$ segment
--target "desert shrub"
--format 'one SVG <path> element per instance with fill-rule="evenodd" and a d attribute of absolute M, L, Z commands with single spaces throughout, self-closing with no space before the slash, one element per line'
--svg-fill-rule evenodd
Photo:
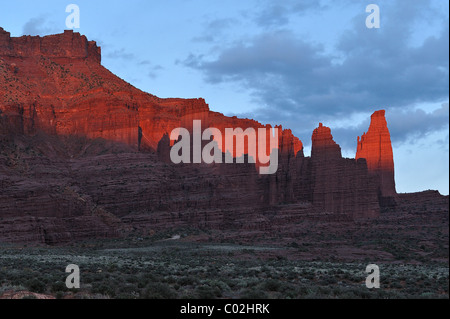
<path fill-rule="evenodd" d="M 310 272 L 305 272 L 303 275 L 303 277 L 309 280 L 313 280 L 315 277 L 314 273 Z"/>
<path fill-rule="evenodd" d="M 31 291 L 37 293 L 41 293 L 45 292 L 46 287 L 42 280 L 41 280 L 37 278 L 33 278 L 35 279 L 28 280 L 25 285 Z"/>
<path fill-rule="evenodd" d="M 305 286 L 301 286 L 297 288 L 297 294 L 299 298 L 302 298 L 307 295 L 311 294 L 312 290 L 311 287 Z"/>
<path fill-rule="evenodd" d="M 197 296 L 201 299 L 214 299 L 218 297 L 221 297 L 222 294 L 220 289 L 218 287 L 214 287 L 207 285 L 203 285 L 198 287 L 197 286 L 196 292 Z"/>
<path fill-rule="evenodd" d="M 171 283 L 172 284 L 177 282 L 177 279 L 173 276 L 169 276 L 165 278 L 165 280 L 167 283 Z"/>
<path fill-rule="evenodd" d="M 224 279 L 224 283 L 231 289 L 233 289 L 237 286 L 238 282 L 238 280 L 229 278 L 225 278 L 227 279 Z"/>
<path fill-rule="evenodd" d="M 121 293 L 123 295 L 127 295 L 134 296 L 139 290 L 137 286 L 138 285 L 132 284 L 129 284 L 121 286 L 118 289 L 118 297 Z"/>
<path fill-rule="evenodd" d="M 245 299 L 268 299 L 268 295 L 262 290 L 254 288 L 250 288 L 252 289 L 246 289 L 241 293 L 240 298 Z"/>
<path fill-rule="evenodd" d="M 94 293 L 96 293 L 114 298 L 116 295 L 115 289 L 110 285 L 107 285 L 103 283 L 101 283 L 101 284 L 93 286 L 92 291 Z"/>
<path fill-rule="evenodd" d="M 184 277 L 180 277 L 182 278 L 178 279 L 178 284 L 181 286 L 188 286 L 195 285 L 198 281 L 198 279 L 192 276 L 186 276 Z"/>
<path fill-rule="evenodd" d="M 279 291 L 281 287 L 281 282 L 277 281 L 279 280 L 269 279 L 263 283 L 263 289 L 269 291 Z"/>
<path fill-rule="evenodd" d="M 336 284 L 337 281 L 336 280 L 333 276 L 324 276 L 319 282 L 321 285 L 328 286 L 335 284 Z"/>
<path fill-rule="evenodd" d="M 149 283 L 146 287 L 142 295 L 140 296 L 144 299 L 174 299 L 178 296 L 177 295 L 176 291 L 168 285 L 161 283 Z"/>
<path fill-rule="evenodd" d="M 63 292 L 67 290 L 66 284 L 60 281 L 58 281 L 51 284 L 50 290 L 51 288 L 51 292 L 55 293 L 59 292 Z"/>

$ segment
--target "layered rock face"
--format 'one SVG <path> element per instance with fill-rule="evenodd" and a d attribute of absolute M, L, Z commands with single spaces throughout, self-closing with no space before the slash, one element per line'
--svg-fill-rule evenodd
<path fill-rule="evenodd" d="M 88 41 L 86 37 L 74 32 L 70 30 L 66 30 L 63 35 L 55 35 L 47 36 L 42 38 L 38 36 L 23 36 L 19 38 L 11 38 L 9 33 L 0 27 L 0 56 L 5 56 L 19 58 L 26 58 L 34 56 L 42 56 L 50 58 L 63 59 L 75 59 L 82 58 L 97 63 L 101 63 L 101 49 L 96 45 L 95 41 Z"/>
<path fill-rule="evenodd" d="M 371 117 L 371 123 L 368 132 L 363 134 L 361 137 L 358 137 L 356 159 L 365 158 L 370 173 L 375 176 L 378 180 L 379 187 L 378 188 L 380 196 L 387 198 L 395 198 L 397 194 L 395 186 L 393 153 L 389 130 L 388 129 L 384 110 L 381 110 L 374 113 Z"/>
<path fill-rule="evenodd" d="M 380 210 L 378 191 L 385 196 L 392 194 L 387 172 L 390 157 L 393 171 L 392 150 L 385 121 L 374 116 L 368 133 L 359 141 L 357 159 L 343 159 L 339 145 L 333 141 L 330 128 L 321 125 L 313 132 L 311 157 L 304 157 L 302 142 L 289 131 L 278 126 L 278 169 L 274 175 L 258 175 L 259 157 L 254 164 L 172 164 L 169 154 L 174 142 L 169 139 L 172 130 L 179 127 L 193 131 L 193 120 L 201 120 L 202 128 L 215 127 L 222 133 L 221 151 L 236 157 L 249 157 L 248 143 L 240 147 L 229 147 L 225 142 L 225 129 L 241 128 L 243 132 L 236 131 L 237 138 L 244 138 L 246 129 L 253 129 L 268 145 L 272 128 L 250 119 L 239 119 L 211 111 L 204 99 L 162 99 L 139 90 L 115 76 L 101 65 L 100 49 L 81 35 L 71 32 L 53 36 L 13 38 L 0 28 L 0 219 L 0 241 L 28 241 L 52 244 L 87 238 L 121 236 L 136 231 L 145 234 L 158 229 L 181 227 L 203 227 L 211 229 L 264 230 L 279 229 L 306 219 L 338 221 L 377 217 Z M 265 136 L 260 136 L 258 129 L 266 128 Z"/>
<path fill-rule="evenodd" d="M 341 148 L 335 143 L 331 134 L 331 129 L 324 126 L 320 123 L 318 128 L 314 130 L 312 138 L 311 163 L 312 188 L 313 194 L 312 200 L 314 205 L 331 212 L 344 213 L 353 212 L 353 218 L 368 217 L 376 217 L 379 212 L 379 206 L 378 199 L 376 195 L 376 185 L 374 180 L 367 175 L 367 163 L 363 160 L 343 159 L 341 155 Z"/>
<path fill-rule="evenodd" d="M 202 121 L 202 128 L 215 127 L 222 131 L 225 138 L 225 128 L 253 128 L 258 134 L 258 129 L 267 127 L 253 120 L 226 117 L 219 113 L 211 112 L 204 99 L 162 99 L 138 90 L 112 74 L 100 64 L 101 60 L 100 50 L 93 41 L 87 41 L 86 37 L 68 30 L 63 34 L 41 37 L 29 37 L 11 38 L 9 33 L 0 29 L 0 69 L 2 80 L 0 84 L 0 110 L 3 114 L 4 127 L 8 126 L 7 131 L 22 134 L 33 134 L 40 130 L 49 134 L 86 136 L 90 138 L 103 138 L 131 145 L 137 149 L 148 150 L 156 150 L 162 137 L 178 127 L 191 128 L 194 119 Z M 227 149 L 224 139 L 222 152 L 230 151 L 236 158 L 249 151 L 246 149 Z M 279 136 L 289 134 L 296 145 L 296 152 L 302 148 L 301 142 L 288 131 L 282 133 L 281 127 Z"/>

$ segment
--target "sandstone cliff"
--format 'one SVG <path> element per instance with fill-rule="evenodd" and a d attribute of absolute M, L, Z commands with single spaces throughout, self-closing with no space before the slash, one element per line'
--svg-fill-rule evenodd
<path fill-rule="evenodd" d="M 0 28 L 0 110 L 3 114 L 8 133 L 13 131 L 23 134 L 33 134 L 40 130 L 49 134 L 86 136 L 90 138 L 103 138 L 125 143 L 136 148 L 156 150 L 158 143 L 165 134 L 169 134 L 174 128 L 192 126 L 193 119 L 200 120 L 205 127 L 213 126 L 222 130 L 226 127 L 261 128 L 265 126 L 255 121 L 226 117 L 219 113 L 211 112 L 204 99 L 162 99 L 137 89 L 112 74 L 100 64 L 101 60 L 100 50 L 93 41 L 87 41 L 86 37 L 68 30 L 63 34 L 40 37 L 29 37 L 11 38 L 9 33 Z M 229 151 L 238 157 L 247 150 L 229 150 L 224 148 L 224 152 Z"/>
<path fill-rule="evenodd" d="M 384 196 L 392 196 L 393 169 L 392 150 L 386 124 L 378 115 L 373 117 L 369 132 L 359 141 L 357 159 L 343 159 L 339 145 L 333 141 L 330 129 L 321 124 L 313 133 L 311 158 L 303 156 L 303 143 L 288 130 L 279 127 L 278 171 L 271 175 L 258 175 L 259 160 L 254 164 L 172 164 L 168 155 L 173 144 L 169 138 L 171 130 L 178 127 L 192 128 L 193 120 L 201 120 L 203 128 L 214 127 L 223 132 L 227 128 L 268 128 L 272 128 L 252 120 L 226 116 L 212 111 L 203 99 L 162 99 L 137 89 L 114 75 L 101 65 L 100 48 L 80 34 L 71 32 L 52 36 L 11 38 L 8 32 L 0 31 L 0 240 L 41 242 L 49 244 L 62 243 L 83 238 L 120 236 L 133 232 L 147 233 L 159 229 L 181 227 L 196 227 L 212 229 L 257 230 L 269 231 L 275 228 L 289 227 L 305 219 L 337 221 L 377 217 L 380 211 L 379 191 Z M 248 147 L 229 149 L 222 140 L 222 153 L 248 157 Z"/>

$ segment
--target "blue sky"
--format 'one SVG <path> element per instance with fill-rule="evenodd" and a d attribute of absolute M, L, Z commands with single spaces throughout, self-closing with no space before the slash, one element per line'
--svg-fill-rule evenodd
<path fill-rule="evenodd" d="M 279 124 L 291 129 L 305 144 L 305 154 L 309 155 L 312 131 L 321 122 L 330 127 L 337 143 L 341 145 L 344 156 L 355 157 L 356 138 L 368 129 L 370 116 L 375 110 L 385 109 L 394 149 L 397 191 L 407 192 L 437 189 L 444 194 L 449 194 L 449 62 L 448 39 L 449 27 L 448 0 L 400 0 L 368 1 L 352 0 L 330 1 L 323 0 L 235 1 L 196 0 L 60 1 L 1 0 L 0 25 L 14 36 L 62 33 L 65 28 L 66 6 L 73 3 L 80 7 L 81 28 L 76 30 L 102 46 L 103 65 L 138 88 L 161 97 L 205 98 L 211 109 L 229 115 L 252 118 L 264 123 Z M 366 29 L 366 6 L 373 3 L 380 7 L 381 28 Z"/>

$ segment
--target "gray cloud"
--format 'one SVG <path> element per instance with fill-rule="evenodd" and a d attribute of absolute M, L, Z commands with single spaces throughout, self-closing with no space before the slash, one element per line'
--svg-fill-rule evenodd
<path fill-rule="evenodd" d="M 53 34 L 61 32 L 57 27 L 50 22 L 49 22 L 45 16 L 39 16 L 41 17 L 36 17 L 29 20 L 23 27 L 23 35 L 25 35 L 38 36 L 36 35 L 43 36 Z"/>
<path fill-rule="evenodd" d="M 136 60 L 139 58 L 134 54 L 129 52 L 124 48 L 120 48 L 122 49 L 110 50 L 104 55 L 107 59 L 116 60 L 120 59 L 125 61 Z M 136 62 L 142 72 L 142 68 L 147 69 L 147 76 L 152 79 L 154 79 L 158 77 L 160 71 L 164 69 L 161 65 L 157 65 L 153 64 L 150 60 L 145 59 Z M 132 81 L 136 82 L 140 80 L 134 79 Z"/>
<path fill-rule="evenodd" d="M 442 126 L 442 117 L 414 112 L 410 114 L 402 113 L 418 103 L 432 103 L 448 100 L 448 77 L 449 43 L 448 16 L 438 21 L 442 22 L 441 32 L 427 38 L 420 44 L 411 45 L 412 28 L 431 16 L 435 13 L 425 2 L 414 3 L 399 1 L 383 8 L 382 28 L 378 29 L 367 29 L 364 24 L 365 18 L 364 13 L 355 18 L 353 29 L 343 34 L 337 42 L 335 56 L 325 53 L 322 46 L 306 42 L 287 30 L 266 32 L 246 42 L 242 41 L 222 50 L 215 60 L 208 60 L 203 56 L 190 55 L 184 62 L 186 66 L 200 70 L 208 83 L 232 82 L 252 92 L 253 100 L 260 107 L 252 114 L 245 114 L 264 122 L 283 125 L 290 128 L 303 139 L 310 139 L 310 133 L 319 120 L 325 122 L 347 117 L 360 113 L 370 113 L 379 109 L 386 109 L 393 117 L 392 129 L 395 141 L 405 139 L 412 134 L 422 134 Z M 368 126 L 336 130 L 336 136 L 347 136 L 352 131 L 354 139 L 369 127 Z M 402 125 L 395 118 L 409 117 Z M 341 63 L 334 63 L 336 56 L 342 56 Z M 426 120 L 418 122 L 421 118 Z"/>
<path fill-rule="evenodd" d="M 436 131 L 440 131 L 448 128 L 449 118 L 449 103 L 443 103 L 440 108 L 431 112 L 427 112 L 421 109 L 403 108 L 396 108 L 392 109 L 386 113 L 386 117 L 391 137 L 391 140 L 394 145 L 399 145 L 404 143 L 409 140 L 426 136 L 426 135 Z M 335 139 L 343 149 L 352 150 L 356 150 L 356 144 L 357 136 L 361 136 L 365 132 L 367 132 L 370 124 L 370 119 L 368 116 L 367 119 L 357 125 L 349 127 L 344 127 L 332 128 L 332 133 Z"/>
<path fill-rule="evenodd" d="M 434 131 L 439 131 L 448 127 L 449 119 L 449 103 L 443 103 L 441 108 L 437 109 L 432 112 L 428 113 L 421 109 L 419 109 L 412 111 L 397 109 L 393 110 L 390 115 L 389 126 L 390 132 L 394 143 L 397 142 L 401 142 L 409 138 L 420 137 Z"/>
<path fill-rule="evenodd" d="M 150 67 L 150 72 L 149 70 L 148 76 L 153 79 L 157 78 L 158 76 L 159 71 L 163 70 L 164 68 L 160 65 L 155 65 Z"/>
<path fill-rule="evenodd" d="M 287 7 L 280 3 L 275 3 L 258 14 L 255 19 L 256 23 L 261 26 L 268 26 L 275 25 L 279 26 L 288 24 L 289 20 L 289 11 Z"/>
<path fill-rule="evenodd" d="M 265 1 L 268 3 L 262 7 L 264 8 L 255 14 L 255 21 L 257 25 L 264 27 L 280 26 L 284 26 L 288 24 L 292 15 L 299 15 L 304 14 L 313 9 L 318 9 L 323 8 L 320 0 L 308 0 L 298 1 L 287 0 L 283 1 Z"/>
<path fill-rule="evenodd" d="M 120 59 L 131 60 L 135 59 L 135 55 L 132 53 L 127 52 L 124 48 L 122 48 L 119 50 L 110 51 L 104 55 L 105 57 L 113 59 Z"/>
<path fill-rule="evenodd" d="M 231 27 L 235 26 L 239 24 L 239 20 L 232 18 L 223 18 L 219 19 L 208 20 L 204 25 L 205 30 L 203 34 L 193 38 L 192 41 L 197 42 L 210 42 L 221 41 L 225 30 Z"/>

